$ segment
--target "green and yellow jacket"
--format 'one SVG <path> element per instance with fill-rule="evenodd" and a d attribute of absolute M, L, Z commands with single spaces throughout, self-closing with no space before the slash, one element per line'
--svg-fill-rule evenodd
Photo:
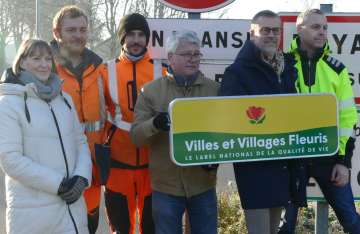
<path fill-rule="evenodd" d="M 299 79 L 296 83 L 296 88 L 299 93 L 313 93 L 328 92 L 332 93 L 337 97 L 339 104 L 339 117 L 340 139 L 340 147 L 338 152 L 335 156 L 313 158 L 308 162 L 311 164 L 334 164 L 339 163 L 351 168 L 351 160 L 355 146 L 355 141 L 356 137 L 355 132 L 355 125 L 358 119 L 356 106 L 352 89 L 347 69 L 342 63 L 334 58 L 329 56 L 330 50 L 328 43 L 325 44 L 324 47 L 316 52 L 313 58 L 309 59 L 307 55 L 307 51 L 304 51 L 299 48 L 300 42 L 300 38 L 298 37 L 291 42 L 289 53 L 292 54 L 297 62 L 295 66 L 298 70 L 298 75 Z"/>

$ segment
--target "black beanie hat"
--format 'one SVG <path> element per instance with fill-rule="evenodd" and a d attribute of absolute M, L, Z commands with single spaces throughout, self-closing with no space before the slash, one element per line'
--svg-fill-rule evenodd
<path fill-rule="evenodd" d="M 136 13 L 129 13 L 123 17 L 119 24 L 118 39 L 121 45 L 122 45 L 126 34 L 134 30 L 139 30 L 145 33 L 146 37 L 146 47 L 148 43 L 150 35 L 150 30 L 147 22 L 145 17 L 143 15 Z"/>

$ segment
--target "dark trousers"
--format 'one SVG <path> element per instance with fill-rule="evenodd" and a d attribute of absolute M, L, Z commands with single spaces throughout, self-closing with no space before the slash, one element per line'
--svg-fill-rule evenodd
<path fill-rule="evenodd" d="M 315 179 L 319 186 L 326 200 L 333 209 L 339 221 L 343 228 L 345 233 L 354 234 L 360 234 L 360 216 L 356 211 L 353 194 L 351 188 L 350 181 L 346 186 L 342 187 L 338 187 L 334 185 L 332 181 L 330 181 L 331 177 L 332 170 L 335 165 L 316 165 L 314 166 L 307 166 L 307 181 L 311 176 Z M 290 205 L 284 208 L 286 209 L 283 224 L 280 228 L 278 234 L 294 234 L 295 230 L 298 212 L 298 207 L 294 205 Z"/>
<path fill-rule="evenodd" d="M 154 190 L 152 196 L 153 214 L 156 230 L 156 234 L 183 234 L 182 225 L 182 218 L 186 208 L 189 217 L 191 232 L 193 234 L 217 234 L 218 213 L 216 189 L 214 188 L 207 191 L 188 198 L 184 196 L 175 196 L 159 192 Z"/>

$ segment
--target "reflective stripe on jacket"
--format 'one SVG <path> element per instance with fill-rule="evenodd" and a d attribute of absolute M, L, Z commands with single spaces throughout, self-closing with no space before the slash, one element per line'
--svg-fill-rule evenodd
<path fill-rule="evenodd" d="M 163 75 L 166 71 L 167 65 L 151 59 L 147 51 L 143 58 L 136 62 L 132 62 L 126 58 L 125 54 L 121 53 L 119 59 L 115 59 L 108 62 L 107 83 L 109 92 L 105 94 L 106 102 L 108 105 L 108 114 L 105 127 L 106 137 L 110 142 L 112 159 L 112 167 L 119 168 L 130 169 L 147 168 L 149 163 L 148 156 L 148 151 L 147 147 L 137 148 L 131 144 L 129 133 L 133 119 L 134 109 L 139 89 L 142 85 Z"/>
<path fill-rule="evenodd" d="M 337 97 L 339 104 L 339 117 L 340 139 L 340 146 L 336 162 L 351 167 L 351 159 L 353 152 L 356 137 L 354 128 L 358 119 L 356 107 L 353 93 L 347 69 L 341 62 L 330 56 L 330 49 L 328 44 L 326 42 L 325 47 L 316 52 L 312 59 L 308 58 L 305 52 L 298 47 L 300 43 L 300 38 L 296 37 L 290 46 L 290 52 L 295 58 L 297 62 L 295 66 L 298 70 L 298 76 L 299 78 L 295 85 L 299 93 L 311 93 L 328 92 L 333 93 Z M 320 160 L 325 162 L 328 158 L 324 158 Z"/>
<path fill-rule="evenodd" d="M 95 159 L 95 150 L 94 143 L 103 144 L 103 140 L 104 128 L 107 116 L 107 111 L 104 94 L 105 80 L 103 77 L 107 68 L 102 62 L 102 59 L 95 53 L 87 49 L 85 49 L 89 57 L 89 63 L 83 73 L 83 78 L 81 90 L 77 78 L 67 69 L 60 63 L 56 62 L 59 72 L 59 77 L 64 79 L 62 90 L 69 94 L 73 99 L 80 123 L 81 123 L 87 138 L 91 152 L 93 165 L 95 166 L 95 171 L 92 172 L 95 179 L 96 184 L 100 185 L 102 183 L 100 175 L 100 169 L 96 162 L 102 159 Z"/>

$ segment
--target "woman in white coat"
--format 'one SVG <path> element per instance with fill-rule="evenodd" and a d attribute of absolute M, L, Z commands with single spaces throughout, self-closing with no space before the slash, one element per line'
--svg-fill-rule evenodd
<path fill-rule="evenodd" d="M 46 42 L 39 39 L 29 39 L 22 43 L 11 68 L 4 72 L 0 83 L 0 164 L 6 175 L 6 198 L 7 202 L 6 219 L 7 233 L 61 234 L 88 233 L 87 222 L 87 211 L 84 199 L 82 195 L 85 188 L 89 186 L 92 165 L 88 143 L 77 115 L 74 105 L 70 96 L 61 92 L 62 81 L 57 75 L 57 70 L 50 47 Z"/>

